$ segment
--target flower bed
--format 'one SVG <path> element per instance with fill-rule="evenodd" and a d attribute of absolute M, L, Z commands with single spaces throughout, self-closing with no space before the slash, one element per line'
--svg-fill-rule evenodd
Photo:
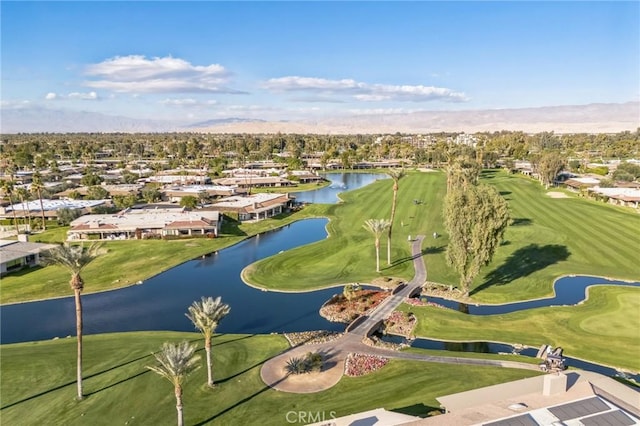
<path fill-rule="evenodd" d="M 391 294 L 389 292 L 374 290 L 358 290 L 354 292 L 351 300 L 347 300 L 344 295 L 337 295 L 333 297 L 320 308 L 320 315 L 326 319 L 333 322 L 350 323 L 358 317 L 374 309 Z"/>
<path fill-rule="evenodd" d="M 400 350 L 411 345 L 408 343 L 397 343 L 383 340 L 375 335 L 370 336 L 372 337 L 366 337 L 361 341 L 365 344 L 374 347 L 391 350 Z"/>
<path fill-rule="evenodd" d="M 324 343 L 335 340 L 343 335 L 343 333 L 323 330 L 318 331 L 313 331 L 290 333 L 285 333 L 284 336 L 292 347 L 304 344 L 315 344 Z"/>
<path fill-rule="evenodd" d="M 405 298 L 404 303 L 406 303 L 412 306 L 429 306 L 441 308 L 445 309 L 449 309 L 448 308 L 442 305 L 433 302 L 423 301 L 422 299 L 416 298 Z"/>
<path fill-rule="evenodd" d="M 384 329 L 386 333 L 399 335 L 408 337 L 412 334 L 417 322 L 415 316 L 411 313 L 407 313 L 398 311 L 394 311 L 384 322 Z"/>
<path fill-rule="evenodd" d="M 350 353 L 347 357 L 345 367 L 345 375 L 352 377 L 357 377 L 365 375 L 380 369 L 388 363 L 388 358 L 372 355 L 357 353 Z"/>

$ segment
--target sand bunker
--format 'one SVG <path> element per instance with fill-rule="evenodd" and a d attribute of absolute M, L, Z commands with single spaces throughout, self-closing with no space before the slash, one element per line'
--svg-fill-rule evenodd
<path fill-rule="evenodd" d="M 562 192 L 547 192 L 547 195 L 552 198 L 568 198 L 567 194 L 566 194 Z"/>

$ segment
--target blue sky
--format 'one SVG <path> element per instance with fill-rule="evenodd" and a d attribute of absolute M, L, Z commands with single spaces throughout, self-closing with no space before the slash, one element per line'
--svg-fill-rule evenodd
<path fill-rule="evenodd" d="M 46 107 L 56 109 L 92 111 L 138 118 L 167 118 L 190 121 L 235 117 L 281 120 L 311 119 L 354 114 L 525 107 L 638 101 L 640 90 L 640 2 L 138 2 L 0 2 L 1 13 L 2 108 Z"/>

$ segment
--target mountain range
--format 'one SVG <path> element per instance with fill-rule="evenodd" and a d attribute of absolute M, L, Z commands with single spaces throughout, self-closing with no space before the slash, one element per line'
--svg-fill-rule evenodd
<path fill-rule="evenodd" d="M 640 102 L 525 108 L 448 111 L 427 111 L 401 114 L 341 116 L 329 117 L 312 120 L 270 121 L 237 117 L 221 119 L 213 119 L 188 124 L 164 120 L 139 119 L 91 112 L 84 112 L 36 107 L 13 109 L 1 109 L 0 114 L 0 133 L 9 134 L 18 133 L 117 132 L 133 133 L 144 132 L 195 132 L 218 133 L 280 133 L 350 134 L 409 133 L 461 132 L 472 133 L 484 131 L 512 130 L 533 133 L 544 131 L 553 131 L 557 133 L 609 133 L 629 130 L 634 131 L 640 127 Z"/>

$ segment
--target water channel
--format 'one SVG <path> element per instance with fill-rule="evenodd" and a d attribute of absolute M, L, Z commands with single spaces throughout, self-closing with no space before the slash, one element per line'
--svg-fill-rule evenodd
<path fill-rule="evenodd" d="M 188 306 L 202 296 L 221 296 L 223 301 L 231 306 L 231 312 L 219 325 L 217 332 L 260 334 L 316 330 L 344 331 L 344 325 L 327 321 L 319 315 L 320 306 L 341 289 L 335 288 L 303 293 L 284 293 L 259 290 L 246 285 L 239 277 L 242 269 L 253 262 L 280 252 L 326 238 L 326 219 L 308 219 L 246 240 L 236 245 L 185 263 L 160 274 L 141 284 L 122 289 L 83 295 L 84 327 L 85 334 L 151 330 L 194 331 L 193 325 L 185 316 Z M 75 333 L 75 313 L 73 297 L 0 306 L 0 343 L 4 344 L 66 337 Z M 468 313 L 474 315 L 490 315 L 543 306 L 575 304 L 584 299 L 586 286 L 597 284 L 608 284 L 640 286 L 639 282 L 609 281 L 600 277 L 564 277 L 556 282 L 555 298 L 496 305 L 468 306 Z M 372 173 L 331 173 L 326 176 L 333 184 L 322 189 L 296 194 L 298 202 L 333 203 L 338 201 L 337 194 L 364 186 L 385 176 Z M 412 346 L 434 349 L 492 352 L 512 352 L 512 346 L 486 342 L 449 343 L 425 339 L 417 339 Z M 568 365 L 613 375 L 615 370 L 568 358 Z M 430 297 L 430 301 L 456 309 L 459 303 Z M 535 356 L 535 349 L 526 349 L 520 354 Z"/>

